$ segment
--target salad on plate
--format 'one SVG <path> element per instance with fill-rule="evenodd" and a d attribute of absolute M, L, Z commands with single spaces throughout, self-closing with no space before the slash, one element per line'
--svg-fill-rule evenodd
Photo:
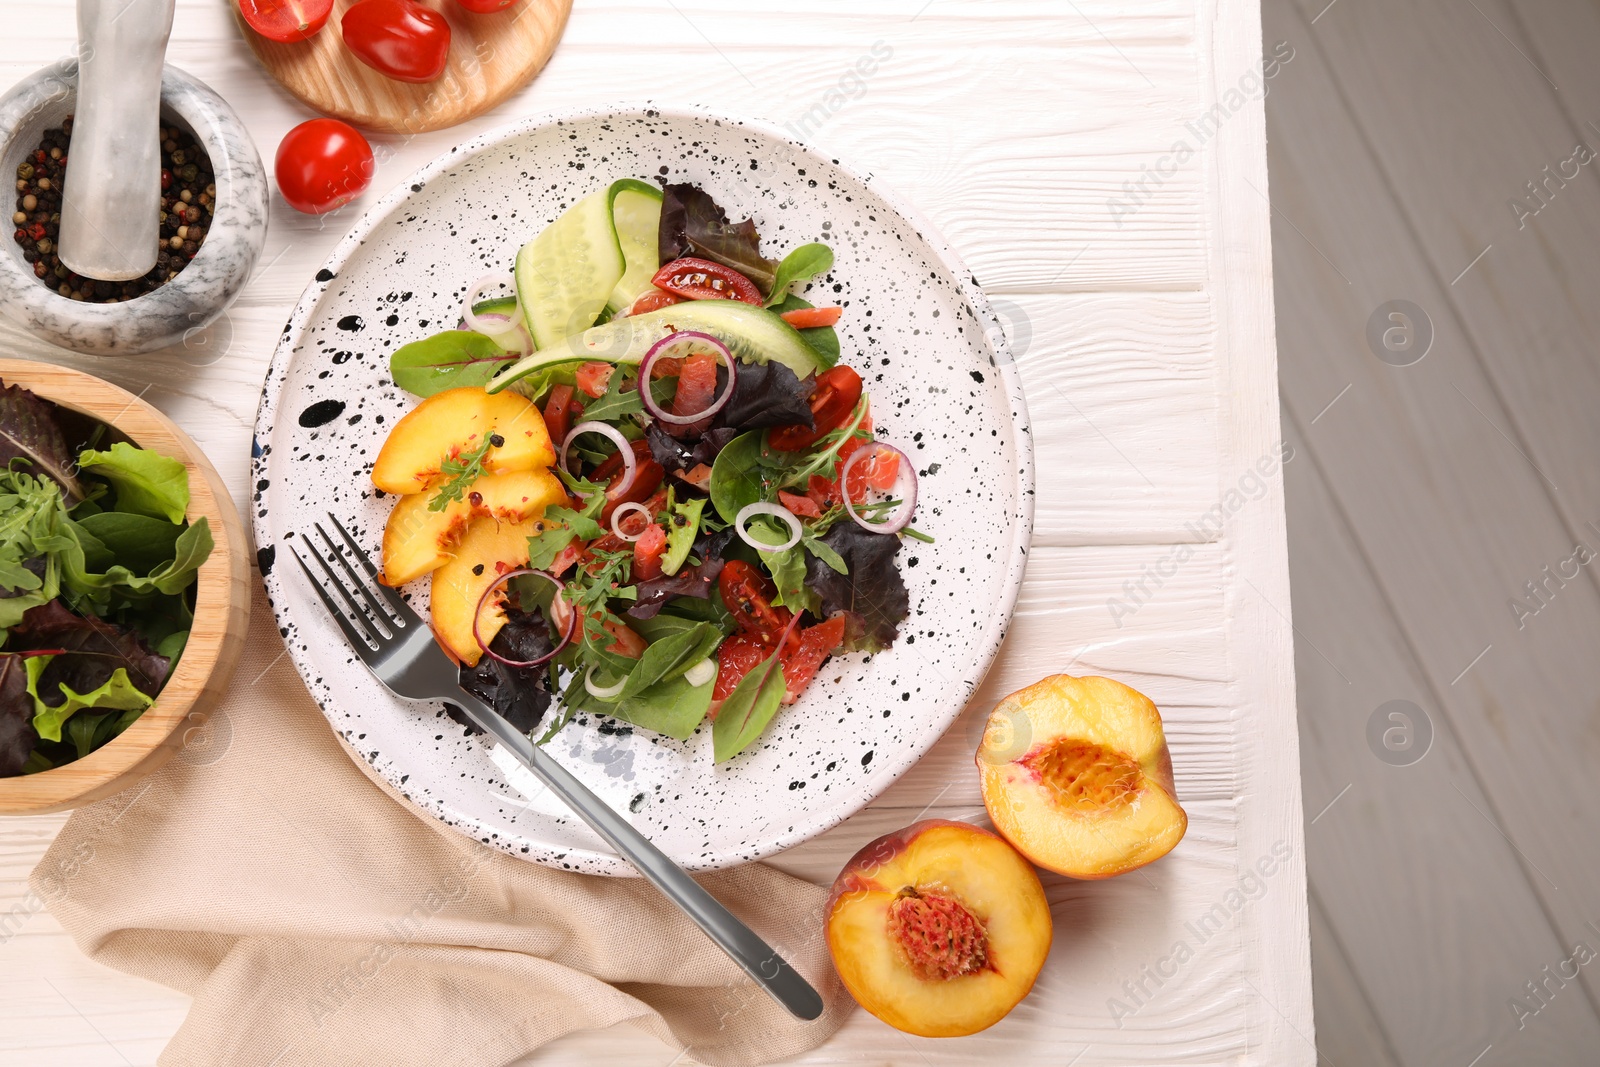
<path fill-rule="evenodd" d="M 875 435 L 867 380 L 842 357 L 836 326 L 849 302 L 817 307 L 790 290 L 829 274 L 834 256 L 826 244 L 806 242 L 777 260 L 765 257 L 754 220 L 736 222 L 699 186 L 620 179 L 577 201 L 518 251 L 511 272 L 486 275 L 465 287 L 460 326 L 405 345 L 390 356 L 392 381 L 423 400 L 393 427 L 373 466 L 373 484 L 395 500 L 383 537 L 383 578 L 395 588 L 429 576 L 431 621 L 438 641 L 460 664 L 462 684 L 532 736 L 546 741 L 581 712 L 684 740 L 709 720 L 715 759 L 728 761 L 753 744 L 783 707 L 798 700 L 831 655 L 881 652 L 896 641 L 911 604 L 897 561 L 904 538 L 932 539 L 912 526 L 917 476 L 907 455 Z"/>

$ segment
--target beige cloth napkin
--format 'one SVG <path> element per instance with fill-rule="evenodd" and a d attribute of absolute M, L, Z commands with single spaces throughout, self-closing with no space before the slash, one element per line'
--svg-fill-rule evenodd
<path fill-rule="evenodd" d="M 226 699 L 209 726 L 161 771 L 125 792 L 75 812 L 32 875 L 31 884 L 87 956 L 194 995 L 190 1014 L 158 1061 L 165 1067 L 500 1066 L 565 1033 L 627 1021 L 709 1065 L 757 1064 L 797 1055 L 831 1036 L 851 1009 L 826 952 L 821 921 L 824 890 L 757 863 L 705 875 L 699 881 L 778 949 L 821 991 L 829 1007 L 817 1022 L 796 1021 L 751 982 L 643 879 L 584 876 L 512 859 L 435 822 L 369 777 L 342 747 L 302 685 L 258 593 L 249 642 Z"/>

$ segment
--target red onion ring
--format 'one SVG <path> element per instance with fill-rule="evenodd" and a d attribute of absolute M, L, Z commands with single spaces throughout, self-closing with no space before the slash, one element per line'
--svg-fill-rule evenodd
<path fill-rule="evenodd" d="M 473 638 L 485 655 L 505 665 L 517 668 L 528 668 L 540 666 L 550 661 L 572 641 L 578 627 L 578 617 L 576 612 L 571 614 L 567 628 L 560 641 L 551 652 L 537 659 L 525 661 L 512 660 L 493 651 L 480 635 L 478 625 L 479 617 L 490 596 L 502 585 L 513 578 L 525 575 L 536 575 L 550 581 L 556 588 L 558 596 L 562 585 L 559 579 L 544 571 L 525 567 L 511 570 L 496 578 L 480 597 L 474 612 L 472 631 Z"/>
<path fill-rule="evenodd" d="M 498 272 L 481 276 L 469 286 L 464 296 L 462 318 L 467 327 L 475 331 L 493 337 L 497 336 L 485 324 L 486 315 L 481 317 L 474 314 L 473 308 L 483 291 L 491 287 L 505 286 L 510 288 L 514 306 L 510 314 L 505 317 L 504 322 L 520 322 L 522 309 L 517 291 L 514 275 L 504 272 Z M 502 329 L 502 333 L 510 331 Z"/>
<path fill-rule="evenodd" d="M 478 322 L 487 324 L 503 323 L 510 324 L 497 332 L 492 332 L 486 328 L 474 331 L 488 337 L 512 355 L 524 355 L 532 351 L 534 347 L 524 324 L 519 320 L 513 324 L 511 318 L 499 312 L 486 312 L 476 315 Z M 467 331 L 472 330 L 463 318 L 458 325 L 457 330 Z"/>
<path fill-rule="evenodd" d="M 898 448 L 881 441 L 872 441 L 855 450 L 847 459 L 840 471 L 839 484 L 844 507 L 852 520 L 868 531 L 880 534 L 895 534 L 910 524 L 917 500 L 917 478 L 910 458 Z M 903 495 L 903 502 L 895 517 L 879 523 L 870 522 L 857 514 L 850 498 L 848 476 L 858 461 L 870 453 L 875 454 L 880 450 L 886 450 L 900 457 L 900 464 L 895 483 L 897 489 L 903 480 L 908 480 L 908 486 Z"/>
<path fill-rule="evenodd" d="M 758 501 L 745 506 L 736 514 L 734 526 L 739 537 L 759 552 L 768 553 L 784 551 L 799 543 L 804 529 L 799 520 L 792 512 L 778 504 Z M 746 525 L 755 515 L 770 515 L 783 521 L 791 531 L 789 540 L 775 545 L 758 541 L 747 532 Z"/>
<path fill-rule="evenodd" d="M 569 475 L 576 476 L 569 466 L 568 457 L 571 445 L 578 436 L 591 432 L 602 434 L 615 444 L 623 458 L 624 468 L 622 480 L 610 492 L 620 497 L 631 485 L 635 476 L 637 463 L 631 443 L 614 427 L 602 421 L 587 421 L 574 426 L 563 440 L 559 454 L 559 467 Z"/>
<path fill-rule="evenodd" d="M 688 425 L 713 416 L 723 408 L 732 397 L 737 378 L 736 361 L 725 344 L 712 335 L 697 331 L 677 331 L 657 342 L 649 349 L 639 366 L 639 390 L 641 402 L 648 414 L 659 422 L 671 425 Z M 674 347 L 683 346 L 693 347 L 696 343 L 713 349 L 713 354 L 719 355 L 728 372 L 728 381 L 721 395 L 702 411 L 686 416 L 674 414 L 663 409 L 654 399 L 649 387 L 651 367 L 655 360 Z"/>

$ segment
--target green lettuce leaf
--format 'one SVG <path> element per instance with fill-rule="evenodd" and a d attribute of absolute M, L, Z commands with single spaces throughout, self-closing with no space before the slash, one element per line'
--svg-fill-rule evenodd
<path fill-rule="evenodd" d="M 515 358 L 488 336 L 469 330 L 448 330 L 403 346 L 390 356 L 390 373 L 396 385 L 417 396 L 428 397 L 451 388 L 484 386 L 497 371 Z"/>
<path fill-rule="evenodd" d="M 125 668 L 118 667 L 103 685 L 81 695 L 64 684 L 59 687 L 64 700 L 60 705 L 47 705 L 37 691 L 38 681 L 54 656 L 40 655 L 27 658 L 27 689 L 35 704 L 34 729 L 42 740 L 61 741 L 63 725 L 77 712 L 87 708 L 128 712 L 141 712 L 152 703 L 154 698 L 140 691 L 131 680 Z M 80 757 L 87 753 L 80 750 Z"/>
<path fill-rule="evenodd" d="M 190 498 L 187 469 L 177 460 L 118 441 L 107 451 L 86 450 L 79 454 L 79 467 L 111 483 L 117 492 L 116 510 L 163 518 L 177 525 L 184 521 Z"/>
<path fill-rule="evenodd" d="M 791 285 L 808 280 L 831 269 L 834 261 L 834 255 L 830 247 L 821 243 L 809 243 L 797 247 L 787 254 L 778 266 L 766 306 L 771 307 L 783 302 Z"/>

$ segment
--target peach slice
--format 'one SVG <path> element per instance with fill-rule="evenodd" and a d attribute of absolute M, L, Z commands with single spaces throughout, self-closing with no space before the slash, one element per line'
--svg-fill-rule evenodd
<path fill-rule="evenodd" d="M 430 508 L 435 494 L 426 492 L 401 496 L 397 500 L 386 525 L 382 544 L 383 582 L 395 588 L 435 570 L 450 559 L 472 516 L 489 516 L 504 522 L 518 523 L 542 516 L 546 507 L 568 500 L 564 486 L 549 470 L 541 469 L 481 475 L 463 496 L 437 511 Z"/>
<path fill-rule="evenodd" d="M 1079 879 L 1107 878 L 1130 871 L 1164 856 L 1184 837 L 1188 818 L 1175 799 L 1172 766 L 1159 712 L 1147 696 L 1107 678 L 1054 675 L 1007 697 L 992 711 L 977 756 L 985 805 L 998 832 L 1038 866 Z"/>
<path fill-rule="evenodd" d="M 540 532 L 543 523 L 537 518 L 518 523 L 499 521 L 489 516 L 471 519 L 453 557 L 433 571 L 430 602 L 433 630 L 443 647 L 462 663 L 475 666 L 483 653 L 473 634 L 474 615 L 478 617 L 478 632 L 485 643 L 490 642 L 507 620 L 498 597 L 485 604 L 481 615 L 476 611 L 484 592 L 502 573 L 527 564 L 529 557 L 528 539 Z"/>
<path fill-rule="evenodd" d="M 490 448 L 484 459 L 484 469 L 492 473 L 551 467 L 556 459 L 543 418 L 534 403 L 511 391 L 491 395 L 481 388 L 466 387 L 442 391 L 426 399 L 394 425 L 376 459 L 371 477 L 378 489 L 395 494 L 414 494 L 424 492 L 439 474 L 446 459 L 478 448 L 486 438 L 498 436 L 504 443 Z"/>
<path fill-rule="evenodd" d="M 1030 990 L 1046 958 L 1052 939 L 1052 917 L 1037 873 L 1015 850 L 991 832 L 969 824 L 936 819 L 923 821 L 873 841 L 855 855 L 837 877 L 826 908 L 826 940 L 840 977 L 857 1001 L 878 1018 L 902 1031 L 928 1037 L 964 1036 L 985 1029 L 1004 1017 Z"/>

